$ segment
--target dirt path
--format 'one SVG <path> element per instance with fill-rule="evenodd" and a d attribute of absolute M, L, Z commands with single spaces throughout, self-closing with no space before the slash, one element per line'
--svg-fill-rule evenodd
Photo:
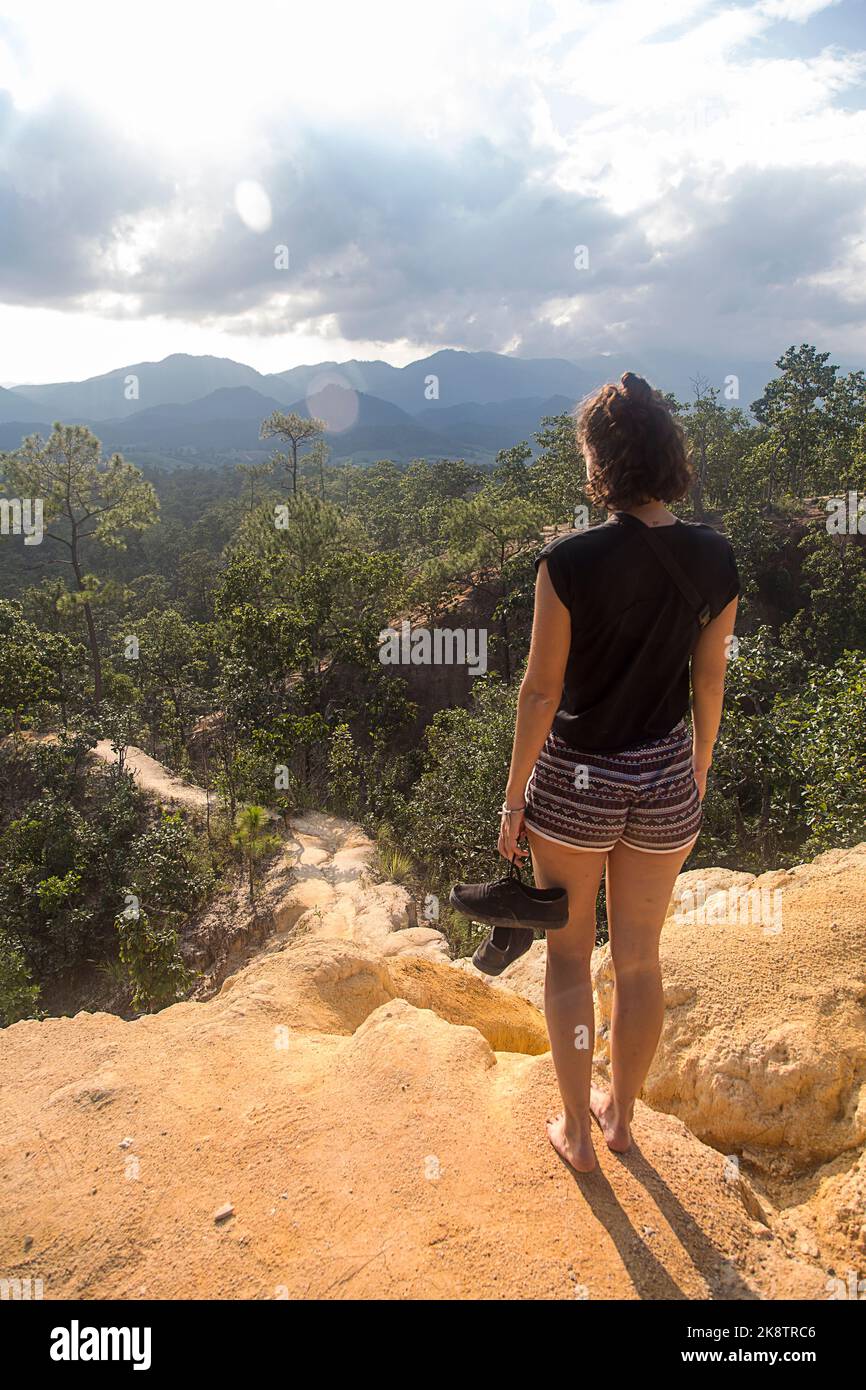
<path fill-rule="evenodd" d="M 126 751 L 126 765 L 142 789 L 170 803 L 180 804 L 202 812 L 206 811 L 207 797 L 206 791 L 175 776 L 159 762 L 131 744 Z M 106 762 L 117 763 L 117 755 L 109 739 L 104 739 L 97 742 L 93 750 L 94 755 Z M 215 798 L 211 797 L 211 805 L 215 807 Z"/>

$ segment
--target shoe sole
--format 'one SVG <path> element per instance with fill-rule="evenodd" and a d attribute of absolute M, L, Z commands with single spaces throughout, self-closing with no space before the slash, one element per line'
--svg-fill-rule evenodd
<path fill-rule="evenodd" d="M 529 946 L 522 951 L 511 960 L 506 960 L 499 966 L 493 969 L 492 963 L 488 963 L 483 960 L 475 960 L 475 956 L 473 956 L 473 964 L 476 970 L 481 970 L 481 973 L 494 977 L 504 974 L 510 965 L 514 965 L 514 960 L 520 960 L 530 951 L 531 945 L 531 941 Z M 482 948 L 480 947 L 475 953 L 476 956 Z"/>
<path fill-rule="evenodd" d="M 496 969 L 491 968 L 488 964 L 476 960 L 474 955 L 472 961 L 473 966 L 481 972 L 490 977 L 497 977 L 502 974 L 510 962 Z"/>
<path fill-rule="evenodd" d="M 567 926 L 567 922 L 552 924 L 546 924 L 534 921 L 519 921 L 512 917 L 507 918 L 495 917 L 477 913 L 464 905 L 453 888 L 449 897 L 449 904 L 471 920 L 481 922 L 487 925 L 509 929 L 528 929 L 544 931 L 551 931 L 563 929 Z"/>

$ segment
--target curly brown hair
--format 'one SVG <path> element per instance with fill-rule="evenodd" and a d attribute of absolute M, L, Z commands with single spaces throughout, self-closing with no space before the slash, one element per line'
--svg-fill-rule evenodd
<path fill-rule="evenodd" d="M 594 503 L 612 510 L 621 510 L 656 499 L 665 502 L 681 499 L 688 493 L 693 477 L 684 433 L 665 398 L 642 377 L 626 371 L 619 384 L 607 383 L 578 406 L 576 425 L 577 441 L 582 450 L 592 452 L 592 468 L 587 483 L 587 494 Z"/>

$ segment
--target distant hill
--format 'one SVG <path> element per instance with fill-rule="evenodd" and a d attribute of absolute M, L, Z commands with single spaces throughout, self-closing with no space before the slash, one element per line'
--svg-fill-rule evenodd
<path fill-rule="evenodd" d="M 100 422 L 94 427 L 106 448 L 130 451 L 135 448 L 171 452 L 174 448 L 205 453 L 235 451 L 271 453 L 276 443 L 259 437 L 260 424 L 275 408 L 325 420 L 325 437 L 335 461 L 353 457 L 360 462 L 386 457 L 402 463 L 421 456 L 464 456 L 492 458 L 498 450 L 534 433 L 542 416 L 568 410 L 572 404 L 567 397 L 530 398 L 519 401 L 484 405 L 469 403 L 415 417 L 390 402 L 331 383 L 310 396 L 284 404 L 249 388 L 226 388 L 184 405 L 167 405 L 145 410 L 124 420 Z"/>
<path fill-rule="evenodd" d="M 310 363 L 276 373 L 263 373 L 228 358 L 174 354 L 160 361 L 132 364 L 86 380 L 0 389 L 0 448 L 16 448 L 24 434 L 48 431 L 54 419 L 89 424 L 108 450 L 126 450 L 131 458 L 178 460 L 199 452 L 208 462 L 240 453 L 271 453 L 271 444 L 258 438 L 261 421 L 276 408 L 321 416 L 328 422 L 327 440 L 336 461 L 352 457 L 359 463 L 386 457 L 402 463 L 420 456 L 464 457 L 474 462 L 491 461 L 499 450 L 533 436 L 542 417 L 571 411 L 579 399 L 604 381 L 618 378 L 627 367 L 644 373 L 651 381 L 685 400 L 692 396 L 692 380 L 700 375 L 720 388 L 731 368 L 695 356 L 658 352 L 650 362 L 633 356 L 591 355 L 576 363 L 560 358 L 522 358 L 504 354 L 446 349 L 398 368 L 382 360 Z M 747 409 L 773 374 L 772 366 L 739 362 L 739 397 L 731 402 Z M 137 380 L 137 398 L 127 399 L 128 381 Z"/>
<path fill-rule="evenodd" d="M 0 451 L 12 451 L 17 449 L 25 437 L 35 434 L 39 434 L 45 437 L 50 434 L 51 426 L 44 421 L 19 421 L 0 421 Z"/>
<path fill-rule="evenodd" d="M 475 402 L 419 412 L 416 418 L 420 423 L 427 425 L 449 440 L 495 453 L 523 440 L 531 442 L 542 418 L 567 413 L 574 409 L 575 399 L 561 395 L 548 397 L 531 397 L 520 400 L 482 404 Z"/>
<path fill-rule="evenodd" d="M 19 384 L 0 395 L 0 421 L 14 419 L 117 420 L 160 405 L 189 403 L 223 389 L 246 387 L 288 406 L 333 382 L 394 405 L 412 415 L 469 403 L 488 404 L 559 395 L 573 402 L 605 380 L 616 380 L 626 368 L 643 373 L 655 384 L 685 400 L 692 396 L 692 380 L 700 374 L 720 389 L 731 372 L 739 374 L 741 403 L 747 407 L 774 373 L 772 364 L 723 357 L 714 361 L 689 352 L 660 351 L 607 355 L 592 353 L 573 361 L 560 358 L 528 358 L 493 352 L 443 349 L 400 368 L 381 360 L 330 361 L 297 366 L 281 372 L 263 373 L 229 358 L 173 354 L 158 362 L 139 362 L 78 382 Z M 8 400 L 9 394 L 26 398 L 29 407 L 17 412 Z M 137 378 L 138 397 L 127 400 L 127 379 Z M 435 385 L 439 395 L 428 398 Z"/>
<path fill-rule="evenodd" d="M 169 455 L 181 449 L 188 454 L 271 453 L 279 442 L 260 439 L 260 425 L 274 410 L 293 411 L 305 417 L 323 418 L 330 427 L 325 436 L 335 458 L 354 457 L 356 453 L 405 461 L 422 454 L 448 452 L 448 442 L 397 407 L 367 395 L 331 385 L 307 399 L 283 402 L 247 387 L 221 388 L 197 400 L 181 404 L 167 404 L 142 410 L 127 418 L 88 422 L 107 450 L 124 452 L 134 459 L 137 451 Z M 14 425 L 0 425 L 0 444 L 6 448 L 15 448 L 21 439 Z M 46 431 L 46 426 L 28 426 L 27 432 Z"/>
<path fill-rule="evenodd" d="M 471 352 L 447 349 L 397 369 L 383 361 L 330 363 L 295 368 L 267 379 L 294 390 L 296 395 L 305 394 L 316 378 L 331 375 L 341 377 L 348 386 L 399 406 L 410 414 L 428 410 L 443 410 L 464 403 L 492 403 L 560 393 L 573 400 L 593 384 L 592 374 L 563 359 L 524 359 L 491 352 Z M 435 376 L 438 399 L 429 399 L 427 393 L 435 384 L 427 382 Z"/>
<path fill-rule="evenodd" d="M 383 361 L 330 362 L 301 366 L 279 373 L 264 374 L 231 359 L 174 354 L 159 362 L 138 362 L 83 381 L 35 385 L 17 385 L 3 395 L 27 399 L 26 413 L 9 401 L 0 404 L 0 420 L 30 418 L 61 419 L 68 421 L 127 419 L 143 410 L 201 400 L 223 389 L 246 388 L 272 398 L 285 407 L 334 383 L 394 405 L 411 414 L 470 402 L 491 403 L 560 393 L 573 399 L 592 384 L 592 375 L 561 359 L 523 359 L 495 353 L 443 350 L 399 369 Z M 438 399 L 427 399 L 430 377 L 438 379 Z M 137 396 L 128 400 L 129 378 L 137 380 Z"/>
<path fill-rule="evenodd" d="M 94 430 L 108 448 L 117 449 L 132 445 L 169 448 L 180 447 L 247 449 L 267 446 L 258 439 L 261 422 L 276 409 L 283 408 L 281 403 L 248 387 L 220 388 L 200 399 L 182 404 L 167 404 L 143 410 L 125 419 L 98 422 Z"/>
<path fill-rule="evenodd" d="M 247 387 L 221 388 L 195 401 L 148 408 L 128 417 L 102 421 L 84 420 L 108 451 L 122 451 L 134 461 L 139 454 L 150 462 L 155 455 L 170 458 L 176 454 L 214 456 L 252 453 L 271 454 L 277 442 L 259 439 L 261 422 L 276 409 L 324 419 L 328 428 L 325 435 L 334 462 L 350 458 L 361 464 L 384 458 L 404 463 L 418 457 L 465 457 L 476 462 L 491 462 L 498 451 L 524 439 L 531 441 L 542 417 L 568 412 L 575 402 L 566 396 L 530 397 L 515 401 L 484 404 L 476 402 L 423 411 L 414 416 L 383 399 L 331 384 L 309 397 L 285 402 Z M 0 449 L 16 449 L 25 434 L 50 433 L 50 423 L 0 421 Z"/>
<path fill-rule="evenodd" d="M 168 404 L 194 401 L 224 387 L 261 387 L 264 378 L 254 369 L 226 358 L 174 354 L 158 362 L 142 362 L 117 368 L 108 373 L 82 381 L 42 385 L 15 385 L 11 393 L 23 396 L 39 407 L 38 414 L 45 418 L 72 422 L 84 420 L 111 420 L 137 413 L 143 409 Z M 132 376 L 138 379 L 138 396 L 127 400 L 127 379 Z"/>
<path fill-rule="evenodd" d="M 0 422 L 19 421 L 36 418 L 42 413 L 36 403 L 28 399 L 20 392 L 3 388 L 0 388 Z"/>

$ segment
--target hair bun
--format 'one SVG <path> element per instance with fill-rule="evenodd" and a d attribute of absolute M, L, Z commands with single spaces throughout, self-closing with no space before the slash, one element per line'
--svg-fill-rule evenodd
<path fill-rule="evenodd" d="M 633 401 L 637 403 L 648 403 L 652 397 L 652 388 L 645 379 L 631 372 L 625 372 L 621 378 L 621 386 L 624 393 Z"/>

